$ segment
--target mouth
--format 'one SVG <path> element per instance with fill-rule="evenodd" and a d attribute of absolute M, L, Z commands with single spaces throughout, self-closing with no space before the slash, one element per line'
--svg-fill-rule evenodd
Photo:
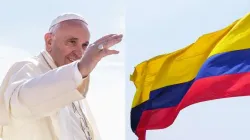
<path fill-rule="evenodd" d="M 77 59 L 69 58 L 67 59 L 71 62 L 77 61 L 75 60 Z"/>

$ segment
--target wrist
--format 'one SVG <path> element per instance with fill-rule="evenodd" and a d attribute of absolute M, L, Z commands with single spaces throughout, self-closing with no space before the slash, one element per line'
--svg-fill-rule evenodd
<path fill-rule="evenodd" d="M 86 78 L 89 74 L 87 71 L 86 66 L 85 68 L 81 62 L 79 62 L 78 61 L 77 66 L 78 67 L 80 74 L 81 72 L 82 78 Z"/>

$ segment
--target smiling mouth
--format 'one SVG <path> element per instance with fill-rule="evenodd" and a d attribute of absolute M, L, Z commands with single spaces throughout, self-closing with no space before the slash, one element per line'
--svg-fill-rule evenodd
<path fill-rule="evenodd" d="M 75 59 L 69 58 L 67 59 L 71 62 L 77 61 Z"/>

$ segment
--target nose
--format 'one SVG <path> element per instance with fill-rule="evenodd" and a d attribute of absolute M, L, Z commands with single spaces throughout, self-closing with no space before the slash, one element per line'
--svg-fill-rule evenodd
<path fill-rule="evenodd" d="M 83 51 L 81 50 L 75 50 L 74 53 L 77 59 L 80 59 L 82 57 L 83 53 Z"/>

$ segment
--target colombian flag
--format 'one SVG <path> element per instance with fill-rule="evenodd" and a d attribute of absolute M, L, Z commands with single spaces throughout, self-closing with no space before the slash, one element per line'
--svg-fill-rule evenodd
<path fill-rule="evenodd" d="M 130 78 L 135 83 L 136 91 L 133 101 L 131 113 L 131 126 L 134 133 L 138 136 L 140 140 L 145 140 L 146 130 L 159 129 L 167 128 L 168 126 L 172 125 L 178 114 L 181 110 L 190 105 L 201 102 L 218 99 L 241 96 L 246 96 L 250 95 L 250 14 L 248 14 L 223 29 L 201 36 L 197 41 L 183 49 L 167 54 L 157 56 L 151 59 L 138 64 Z"/>

